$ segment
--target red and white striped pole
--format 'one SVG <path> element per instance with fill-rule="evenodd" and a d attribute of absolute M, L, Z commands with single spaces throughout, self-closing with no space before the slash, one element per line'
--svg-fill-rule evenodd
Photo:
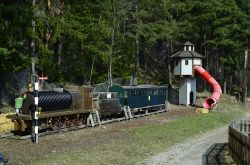
<path fill-rule="evenodd" d="M 39 83 L 37 79 L 36 79 L 34 87 L 35 101 L 34 117 L 34 123 L 33 121 L 34 125 L 34 142 L 37 143 L 38 143 L 38 137 L 39 139 L 38 134 L 38 105 L 39 101 L 38 97 L 39 87 Z"/>

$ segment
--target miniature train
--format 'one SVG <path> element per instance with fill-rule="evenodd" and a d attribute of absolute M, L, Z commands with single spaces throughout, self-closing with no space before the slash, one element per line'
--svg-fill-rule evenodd
<path fill-rule="evenodd" d="M 39 99 L 38 105 L 39 109 L 39 119 L 38 121 L 39 131 L 47 129 L 51 129 L 53 130 L 73 126 L 86 125 L 89 117 L 91 113 L 96 112 L 98 113 L 101 119 L 104 118 L 124 116 L 124 108 L 129 107 L 133 113 L 139 113 L 142 111 L 152 111 L 166 108 L 167 95 L 168 87 L 166 86 L 149 85 L 129 86 L 121 86 L 115 85 L 110 88 L 110 92 L 93 92 L 93 87 L 87 86 L 70 86 L 62 91 L 40 91 L 38 95 Z M 33 92 L 28 92 L 23 95 L 22 105 L 18 115 L 12 115 L 6 116 L 14 121 L 14 131 L 22 134 L 32 131 L 32 126 L 33 118 L 32 114 L 35 108 L 35 98 Z"/>

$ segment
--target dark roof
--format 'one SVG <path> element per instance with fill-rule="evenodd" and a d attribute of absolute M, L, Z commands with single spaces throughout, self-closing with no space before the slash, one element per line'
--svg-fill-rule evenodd
<path fill-rule="evenodd" d="M 125 89 L 132 89 L 143 88 L 141 89 L 146 88 L 160 88 L 164 87 L 165 88 L 169 86 L 167 85 L 157 85 L 145 84 L 147 85 L 143 85 L 131 86 L 121 86 Z"/>
<path fill-rule="evenodd" d="M 195 44 L 193 44 L 188 41 L 183 44 L 185 46 L 193 46 Z"/>
<path fill-rule="evenodd" d="M 196 52 L 192 51 L 181 51 L 171 56 L 171 58 L 183 58 L 188 57 L 186 58 L 190 57 L 203 58 L 204 58 L 204 56 Z"/>

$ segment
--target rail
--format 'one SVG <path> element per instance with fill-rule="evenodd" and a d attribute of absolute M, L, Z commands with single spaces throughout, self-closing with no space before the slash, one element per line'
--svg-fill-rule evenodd
<path fill-rule="evenodd" d="M 229 127 L 229 137 L 228 141 L 229 141 L 230 154 L 231 156 L 237 164 L 250 164 L 250 120 L 240 120 L 240 121 L 232 123 Z"/>
<path fill-rule="evenodd" d="M 38 134 L 39 137 L 48 135 L 57 134 L 59 133 L 73 131 L 81 129 L 86 128 L 92 127 L 105 124 L 116 122 L 120 122 L 124 120 L 128 120 L 127 119 L 124 115 L 124 117 L 116 118 L 114 118 L 102 121 L 98 121 L 98 123 L 94 122 L 95 121 L 90 122 L 86 125 L 75 126 L 71 126 L 63 128 L 61 128 L 45 132 L 42 132 Z M 163 109 L 156 110 L 158 111 L 146 112 L 145 110 L 144 114 L 133 114 L 133 117 L 131 118 L 138 118 L 142 117 L 156 114 L 161 113 L 167 112 L 170 111 L 170 107 L 168 102 L 166 102 L 166 108 L 162 110 Z M 0 134 L 0 139 L 3 138 L 13 139 L 22 140 L 30 139 L 33 136 L 29 135 L 21 135 L 23 136 L 16 135 L 13 133 L 3 133 L 5 134 Z M 1 165 L 1 161 L 0 164 Z"/>

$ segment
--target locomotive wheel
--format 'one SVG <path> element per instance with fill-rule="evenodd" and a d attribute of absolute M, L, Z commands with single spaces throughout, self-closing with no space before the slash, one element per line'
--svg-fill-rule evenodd
<path fill-rule="evenodd" d="M 71 115 L 56 117 L 52 117 L 47 119 L 47 125 L 51 127 L 54 130 L 62 128 L 72 127 L 75 126 L 79 126 L 85 124 L 86 124 L 87 120 L 87 115 L 85 114 L 77 114 L 75 115 Z"/>
<path fill-rule="evenodd" d="M 79 114 L 79 118 L 78 118 L 80 126 L 81 125 L 87 124 L 87 115 L 85 114 Z"/>
<path fill-rule="evenodd" d="M 62 127 L 62 124 L 60 120 L 60 117 L 51 117 L 53 118 L 49 118 L 48 121 L 48 125 L 54 130 L 58 129 Z"/>

